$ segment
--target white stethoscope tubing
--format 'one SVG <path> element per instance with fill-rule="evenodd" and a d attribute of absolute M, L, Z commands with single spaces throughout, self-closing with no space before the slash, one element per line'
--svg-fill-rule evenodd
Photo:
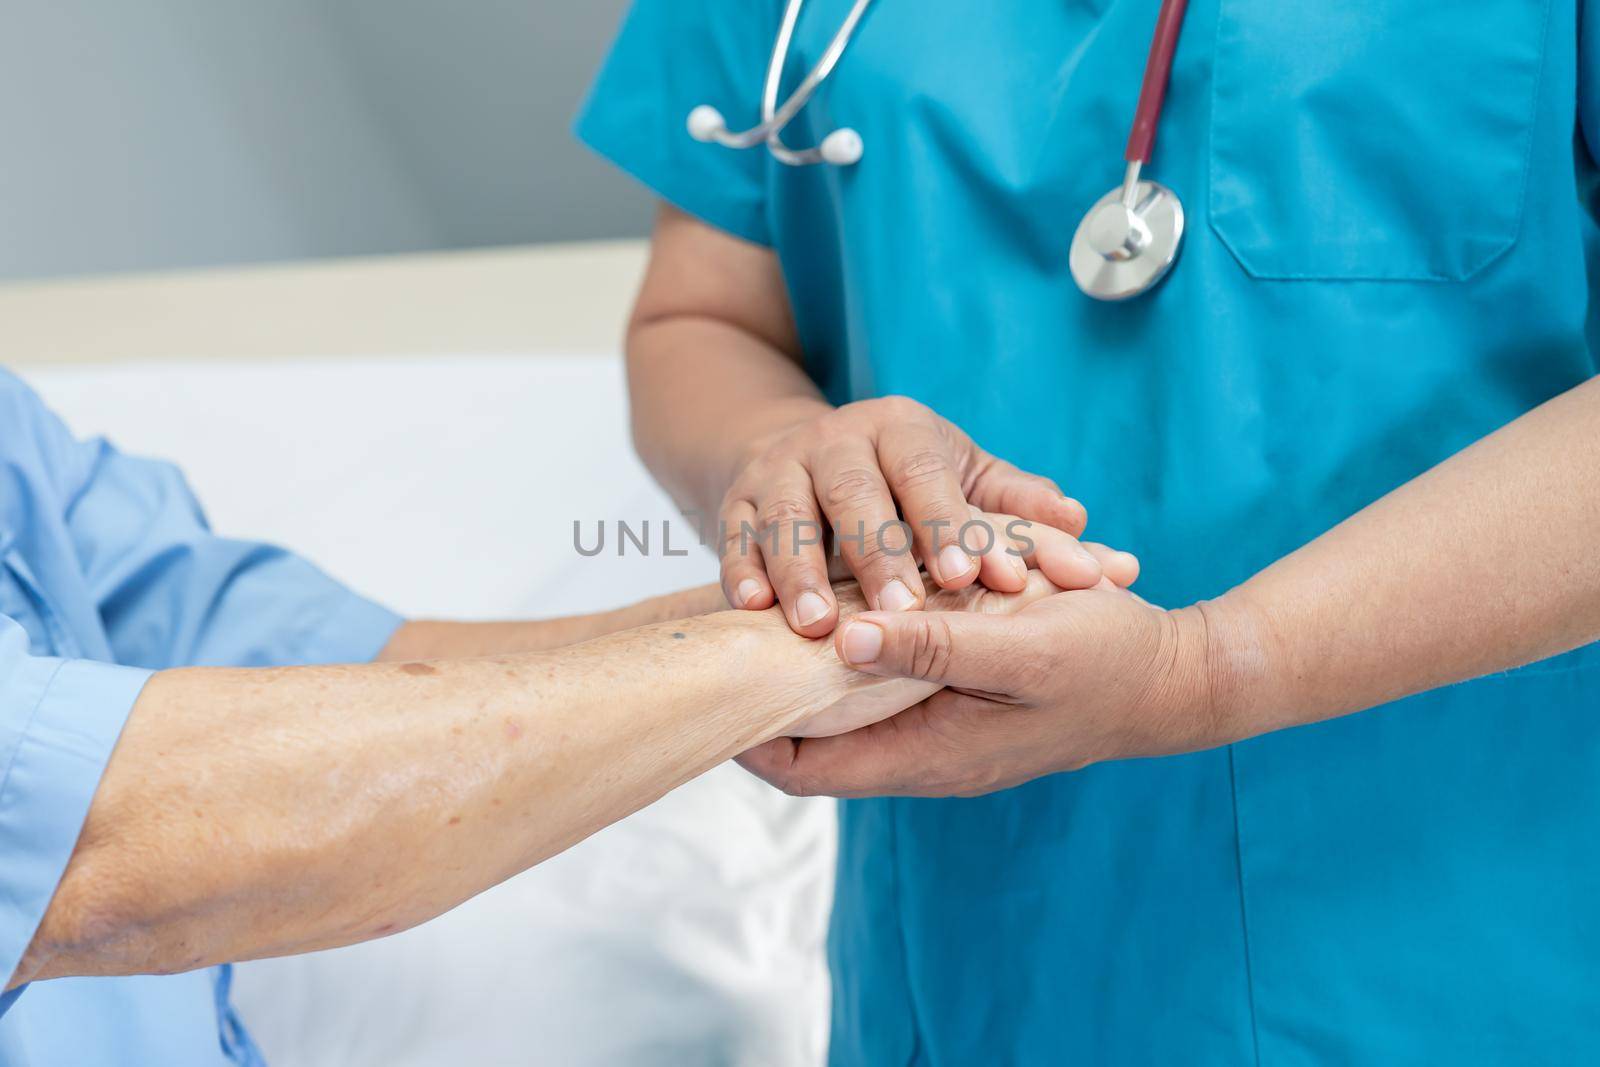
<path fill-rule="evenodd" d="M 746 149 L 765 142 L 774 157 L 786 165 L 799 166 L 827 163 L 844 166 L 860 161 L 863 147 L 859 134 L 849 127 L 830 132 L 816 148 L 793 150 L 782 141 L 782 132 L 802 110 L 833 71 L 853 37 L 872 0 L 856 0 L 813 68 L 780 106 L 777 97 L 803 0 L 789 0 L 770 58 L 762 99 L 761 123 L 741 132 L 728 131 L 723 115 L 710 105 L 701 104 L 688 115 L 688 131 L 697 141 L 717 143 L 732 149 Z"/>

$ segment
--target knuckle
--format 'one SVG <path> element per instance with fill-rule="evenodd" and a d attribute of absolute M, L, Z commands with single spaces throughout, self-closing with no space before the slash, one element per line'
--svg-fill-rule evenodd
<path fill-rule="evenodd" d="M 881 541 L 869 536 L 864 546 L 857 546 L 852 543 L 844 546 L 844 551 L 853 558 L 854 569 L 859 573 L 865 572 L 883 580 L 900 576 L 904 567 L 905 555 L 891 552 Z"/>
<path fill-rule="evenodd" d="M 823 490 L 824 504 L 831 509 L 851 508 L 878 502 L 884 496 L 884 487 L 878 471 L 864 466 L 852 466 L 844 469 L 832 476 Z"/>
<path fill-rule="evenodd" d="M 811 454 L 835 446 L 847 439 L 858 436 L 849 419 L 840 417 L 837 411 L 813 423 L 808 427 L 806 435 L 806 453 Z"/>
<path fill-rule="evenodd" d="M 981 763 L 965 768 L 956 791 L 959 796 L 970 798 L 986 795 L 1000 789 L 1002 784 L 998 770 L 992 764 Z"/>
<path fill-rule="evenodd" d="M 936 498 L 920 506 L 916 513 L 917 533 L 931 544 L 938 545 L 956 541 L 963 523 L 960 512 L 943 498 Z"/>
<path fill-rule="evenodd" d="M 747 522 L 730 520 L 720 534 L 719 554 L 724 574 L 729 573 L 744 563 L 751 563 L 752 558 L 760 549 L 760 537 L 754 527 Z"/>
<path fill-rule="evenodd" d="M 935 616 L 922 616 L 911 627 L 906 655 L 911 674 L 929 681 L 942 682 L 948 673 L 952 654 L 952 636 L 947 622 Z"/>
<path fill-rule="evenodd" d="M 804 520 L 814 520 L 815 516 L 812 502 L 798 493 L 780 493 L 763 501 L 758 513 L 763 526 L 781 526 Z"/>
<path fill-rule="evenodd" d="M 781 460 L 780 446 L 766 445 L 745 456 L 738 466 L 736 475 L 729 495 L 738 494 L 743 488 L 760 485 L 775 464 Z"/>
<path fill-rule="evenodd" d="M 1006 473 L 1014 477 L 1013 486 L 1014 490 L 1025 494 L 1029 492 L 1059 497 L 1064 495 L 1058 484 L 1053 480 L 1044 476 L 1020 471 L 1014 468 Z"/>
<path fill-rule="evenodd" d="M 897 421 L 916 419 L 929 413 L 926 406 L 907 396 L 894 394 L 873 401 L 882 414 Z"/>
<path fill-rule="evenodd" d="M 722 560 L 722 566 L 725 573 L 747 555 L 749 548 L 749 539 L 746 534 L 736 529 L 730 529 L 723 532 L 721 537 L 719 554 Z"/>
<path fill-rule="evenodd" d="M 790 544 L 780 544 L 775 551 L 767 553 L 768 576 L 779 588 L 782 598 L 786 602 L 808 590 L 825 589 L 829 587 L 825 573 L 807 553 L 805 546 L 797 550 Z"/>
<path fill-rule="evenodd" d="M 742 492 L 736 486 L 728 492 L 718 508 L 716 518 L 719 523 L 725 526 L 737 527 L 740 519 L 747 519 L 753 516 L 754 504 L 749 495 Z"/>
<path fill-rule="evenodd" d="M 1053 479 L 1039 475 L 1033 475 L 1040 487 L 1057 496 L 1063 496 L 1064 492 L 1058 483 Z"/>
<path fill-rule="evenodd" d="M 891 468 L 892 480 L 897 484 L 910 489 L 935 483 L 946 478 L 951 470 L 943 450 L 930 446 L 915 448 L 896 458 Z"/>
<path fill-rule="evenodd" d="M 767 574 L 781 600 L 787 605 L 804 592 L 824 588 L 827 584 L 820 579 L 815 570 L 806 559 L 783 548 L 769 557 Z"/>

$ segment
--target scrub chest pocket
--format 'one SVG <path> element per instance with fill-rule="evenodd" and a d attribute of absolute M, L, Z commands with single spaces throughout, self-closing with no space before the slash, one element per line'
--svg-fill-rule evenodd
<path fill-rule="evenodd" d="M 1209 214 L 1213 229 L 1249 275 L 1264 279 L 1458 281 L 1472 277 L 1514 244 L 1519 233 L 1550 10 L 1550 0 L 1490 0 L 1464 5 L 1436 0 L 1365 0 L 1361 3 L 1307 4 L 1269 0 L 1220 0 L 1211 109 Z"/>

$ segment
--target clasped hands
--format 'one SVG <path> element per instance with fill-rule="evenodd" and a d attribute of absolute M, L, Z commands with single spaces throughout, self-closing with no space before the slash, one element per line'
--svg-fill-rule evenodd
<path fill-rule="evenodd" d="M 831 637 L 839 659 L 861 673 L 922 682 L 930 696 L 885 720 L 850 710 L 834 721 L 808 724 L 809 737 L 782 737 L 743 754 L 742 765 L 787 792 L 802 795 L 977 795 L 1100 761 L 1198 750 L 1241 737 L 1226 711 L 1227 665 L 1218 652 L 1217 630 L 1237 626 L 1228 607 L 1205 603 L 1170 611 L 1153 607 L 1128 590 L 1138 573 L 1138 562 L 1127 553 L 1077 539 L 1087 524 L 1085 509 L 1046 479 L 1028 474 L 982 451 L 954 425 L 913 401 L 892 397 L 845 406 L 797 425 L 754 448 L 722 504 L 722 586 L 731 603 L 753 610 L 779 606 L 792 629 L 806 637 Z M 834 572 L 845 569 L 859 582 L 859 604 L 831 584 L 827 544 L 799 530 L 859 531 L 836 546 Z M 972 603 L 981 588 L 995 592 L 985 604 Z M 907 532 L 899 542 L 881 533 L 896 527 Z M 849 730 L 855 714 L 869 724 Z"/>

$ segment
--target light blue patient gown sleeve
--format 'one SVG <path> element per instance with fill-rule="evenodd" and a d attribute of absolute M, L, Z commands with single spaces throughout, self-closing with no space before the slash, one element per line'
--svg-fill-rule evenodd
<path fill-rule="evenodd" d="M 12 976 L 40 923 L 74 847 L 93 796 L 126 718 L 150 671 L 90 661 L 31 655 L 28 634 L 14 620 L 0 615 L 0 868 L 0 981 Z M 20 995 L 20 989 L 0 998 L 0 1017 Z"/>
<path fill-rule="evenodd" d="M 192 665 L 259 666 L 370 661 L 399 623 L 396 615 L 353 593 L 298 556 L 272 545 L 222 538 L 213 534 L 180 472 L 168 463 L 126 456 L 102 440 L 77 445 L 87 471 L 85 487 L 72 502 L 66 516 L 77 554 L 117 662 L 152 668 Z"/>
<path fill-rule="evenodd" d="M 576 132 L 581 140 L 679 208 L 746 241 L 771 245 L 765 190 L 770 155 L 763 149 L 737 151 L 694 141 L 687 132 L 686 118 L 694 107 L 708 103 L 722 112 L 732 130 L 744 129 L 758 122 L 762 86 L 780 11 L 774 0 L 635 0 L 577 121 Z"/>
<path fill-rule="evenodd" d="M 397 615 L 353 593 L 307 562 L 279 548 L 215 536 L 180 473 L 169 463 L 126 456 L 102 440 L 79 440 L 19 382 L 0 372 L 0 645 L 0 978 L 13 976 L 60 880 L 123 724 L 152 670 L 189 665 L 258 666 L 371 660 L 402 621 Z M 19 990 L 0 998 L 0 1063 L 19 1041 L 52 1062 L 40 1049 L 60 1049 L 73 1033 L 100 1034 L 59 1012 L 82 1012 L 102 1026 L 112 1010 L 146 1016 L 115 999 L 119 989 L 145 997 L 151 1017 L 193 1010 L 194 995 L 227 985 L 199 972 L 162 979 L 68 979 L 46 983 L 50 1009 L 42 1013 Z M 215 1021 L 231 1022 L 231 1011 L 218 993 L 216 1007 L 201 1007 Z M 215 1031 L 199 1043 L 217 1050 Z"/>

